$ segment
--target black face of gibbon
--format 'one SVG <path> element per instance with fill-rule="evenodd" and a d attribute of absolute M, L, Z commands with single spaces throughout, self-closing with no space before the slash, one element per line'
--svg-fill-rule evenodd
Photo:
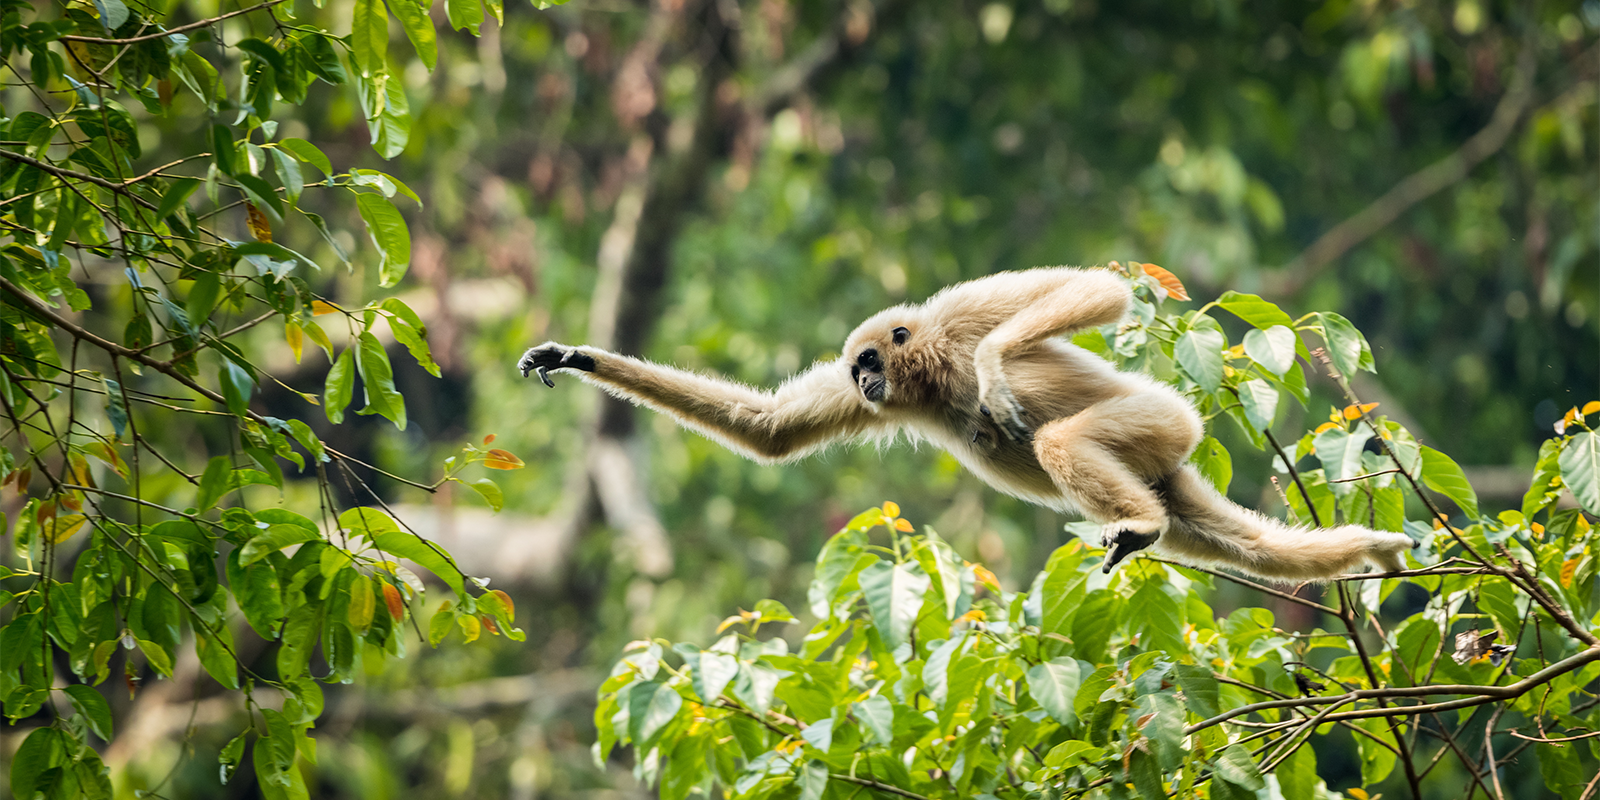
<path fill-rule="evenodd" d="M 852 376 L 867 401 L 875 403 L 882 402 L 887 395 L 887 380 L 883 372 L 883 365 L 876 348 L 867 348 L 858 355 L 851 370 Z"/>
<path fill-rule="evenodd" d="M 857 384 L 865 399 L 874 403 L 881 403 L 888 395 L 888 383 L 884 371 L 883 362 L 876 347 L 869 347 L 858 354 L 851 369 L 852 378 Z M 895 327 L 892 332 L 892 340 L 895 345 L 902 345 L 909 339 L 910 333 L 906 327 Z"/>

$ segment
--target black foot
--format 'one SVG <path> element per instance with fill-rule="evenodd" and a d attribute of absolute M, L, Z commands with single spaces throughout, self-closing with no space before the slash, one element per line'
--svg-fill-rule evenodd
<path fill-rule="evenodd" d="M 1114 534 L 1114 540 L 1108 544 L 1108 553 L 1102 567 L 1102 572 L 1107 575 L 1114 567 L 1128 556 L 1134 553 L 1152 546 L 1160 537 L 1159 532 L 1145 533 L 1140 533 L 1128 530 L 1122 530 Z"/>

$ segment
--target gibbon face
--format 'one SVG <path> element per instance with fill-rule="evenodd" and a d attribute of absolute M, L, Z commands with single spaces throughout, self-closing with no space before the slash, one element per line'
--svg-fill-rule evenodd
<path fill-rule="evenodd" d="M 890 401 L 893 388 L 908 377 L 905 371 L 908 363 L 901 350 L 911 339 L 911 330 L 906 326 L 873 318 L 864 323 L 849 337 L 843 357 L 850 363 L 852 378 L 864 399 L 875 406 Z"/>

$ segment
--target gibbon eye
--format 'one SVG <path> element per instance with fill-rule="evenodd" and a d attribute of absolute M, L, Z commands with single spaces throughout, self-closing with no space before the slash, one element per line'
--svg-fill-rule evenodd
<path fill-rule="evenodd" d="M 859 367 L 868 371 L 873 372 L 880 371 L 881 367 L 877 351 L 873 349 L 869 349 L 864 351 L 858 356 L 857 363 Z"/>
<path fill-rule="evenodd" d="M 908 340 L 910 333 L 908 329 L 904 327 L 895 327 L 892 332 L 893 342 L 897 345 L 902 345 Z"/>

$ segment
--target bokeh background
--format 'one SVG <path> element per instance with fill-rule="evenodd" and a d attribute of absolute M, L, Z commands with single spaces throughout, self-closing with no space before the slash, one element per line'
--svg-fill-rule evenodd
<path fill-rule="evenodd" d="M 1152 261 L 1177 273 L 1199 305 L 1228 289 L 1259 293 L 1291 311 L 1338 310 L 1371 339 L 1379 373 L 1358 377 L 1356 391 L 1464 465 L 1489 510 L 1518 504 L 1540 442 L 1569 406 L 1600 397 L 1600 162 L 1597 158 L 1600 2 L 1154 0 L 1010 2 L 870 0 L 579 0 L 547 10 L 514 1 L 474 39 L 440 21 L 439 67 L 401 66 L 415 123 L 405 151 L 387 163 L 373 152 L 354 93 L 322 85 L 279 133 L 315 141 L 339 167 L 378 167 L 409 183 L 425 204 L 406 207 L 415 256 L 401 294 L 427 321 L 442 380 L 395 359 L 414 424 L 402 433 L 375 416 L 323 432 L 333 446 L 397 473 L 431 481 L 444 457 L 489 434 L 529 465 L 499 478 L 508 504 L 495 515 L 470 491 L 427 495 L 373 476 L 402 514 L 446 543 L 469 571 L 512 593 L 528 641 L 416 646 L 401 665 L 329 692 L 315 796 L 359 798 L 640 796 L 624 755 L 598 767 L 591 758 L 593 691 L 626 641 L 655 636 L 709 644 L 718 620 L 767 596 L 799 604 L 819 545 L 849 515 L 888 499 L 1017 587 L 1067 538 L 1066 518 L 1001 497 L 930 447 L 839 448 L 790 466 L 757 467 L 658 416 L 635 413 L 568 377 L 549 390 L 513 369 L 522 349 L 548 339 L 600 345 L 769 387 L 837 349 L 860 318 L 966 278 L 1035 265 Z M 237 702 L 197 681 L 141 691 L 109 756 L 124 787 L 176 798 L 253 796 L 245 778 L 218 790 L 215 752 L 236 730 Z M 324 271 L 331 296 L 359 303 L 377 294 L 376 256 L 353 206 L 318 208 L 356 259 L 355 269 Z M 1215 432 L 1234 453 L 1234 500 L 1280 514 L 1267 459 L 1220 419 Z M 146 148 L 183 148 L 206 129 L 181 114 L 143 120 Z M 316 349 L 297 368 L 271 330 L 257 344 L 281 352 L 273 371 L 318 392 L 328 363 Z M 1312 407 L 1279 417 L 1285 431 L 1314 426 L 1336 400 L 1331 383 L 1314 379 Z M 313 229 L 286 227 L 278 239 L 328 265 L 338 261 Z M 1325 755 L 1330 787 L 1357 786 L 1359 769 Z M 1508 779 L 1536 798 L 1542 790 L 1532 758 Z M 267 394 L 267 413 L 304 414 L 291 393 Z M 220 13 L 213 0 L 182 0 L 197 18 Z M 330 1 L 320 14 L 348 21 L 347 2 Z M 242 17 L 223 36 L 251 35 Z M 178 447 L 194 432 L 164 431 Z"/>

